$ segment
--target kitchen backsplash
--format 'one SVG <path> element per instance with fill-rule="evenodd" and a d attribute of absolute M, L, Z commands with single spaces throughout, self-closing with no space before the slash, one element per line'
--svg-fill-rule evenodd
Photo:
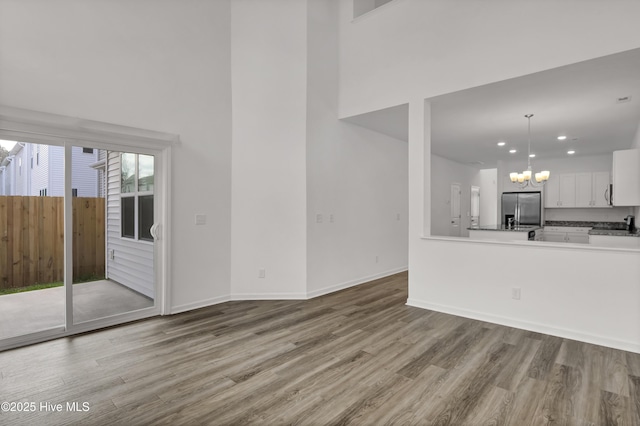
<path fill-rule="evenodd" d="M 625 217 L 630 214 L 633 214 L 633 208 L 625 207 L 614 207 L 612 208 L 577 208 L 573 209 L 569 208 L 549 208 L 545 209 L 544 221 L 569 221 L 598 222 L 622 222 Z"/>

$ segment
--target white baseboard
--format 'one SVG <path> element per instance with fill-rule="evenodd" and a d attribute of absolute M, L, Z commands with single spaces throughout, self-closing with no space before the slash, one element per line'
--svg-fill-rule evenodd
<path fill-rule="evenodd" d="M 397 268 L 372 275 L 352 280 L 320 289 L 309 292 L 307 292 L 306 297 L 309 299 L 313 298 L 338 291 L 361 284 L 381 278 L 382 278 L 409 270 L 407 266 L 402 266 L 404 267 Z"/>
<path fill-rule="evenodd" d="M 238 301 L 245 300 L 306 300 L 306 293 L 235 293 L 237 294 L 232 294 L 230 300 Z"/>
<path fill-rule="evenodd" d="M 561 328 L 538 323 L 511 318 L 444 305 L 437 304 L 415 299 L 408 299 L 406 304 L 411 306 L 473 319 L 502 325 L 526 330 L 555 336 L 584 342 L 637 353 L 640 353 L 640 342 L 615 339 L 605 336 L 591 334 L 580 331 Z"/>
<path fill-rule="evenodd" d="M 169 313 L 170 315 L 188 311 L 197 309 L 218 304 L 226 302 L 232 300 L 230 296 L 227 295 L 203 300 L 191 303 L 184 304 L 171 307 L 171 309 Z"/>

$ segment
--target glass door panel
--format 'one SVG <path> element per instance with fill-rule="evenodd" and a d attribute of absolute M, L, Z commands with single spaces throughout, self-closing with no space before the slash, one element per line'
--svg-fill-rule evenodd
<path fill-rule="evenodd" d="M 64 258 L 64 148 L 60 146 L 23 142 L 12 142 L 0 141 L 7 151 L 0 150 L 0 340 L 58 328 L 63 331 L 65 324 Z"/>
<path fill-rule="evenodd" d="M 73 323 L 77 324 L 152 307 L 155 299 L 154 258 L 154 239 L 151 232 L 154 221 L 154 156 L 136 153 L 111 151 L 73 146 L 72 151 L 73 259 Z"/>

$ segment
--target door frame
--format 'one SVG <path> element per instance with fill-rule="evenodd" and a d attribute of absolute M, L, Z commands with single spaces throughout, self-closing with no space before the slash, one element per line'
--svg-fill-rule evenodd
<path fill-rule="evenodd" d="M 171 159 L 172 147 L 180 144 L 180 139 L 177 135 L 118 125 L 4 106 L 0 106 L 0 139 L 63 146 L 65 150 L 65 163 L 71 159 L 71 146 L 83 146 L 101 149 L 135 152 L 154 155 L 158 173 L 156 177 L 157 193 L 160 197 L 154 197 L 154 208 L 157 213 L 156 222 L 160 224 L 160 236 L 154 245 L 156 295 L 153 307 L 102 318 L 73 325 L 72 276 L 72 209 L 71 167 L 65 167 L 64 177 L 65 181 L 64 213 L 65 293 L 66 300 L 65 315 L 65 326 L 48 329 L 25 335 L 0 340 L 0 351 L 26 345 L 94 330 L 148 317 L 170 313 L 171 300 L 170 261 L 171 235 L 171 185 Z"/>

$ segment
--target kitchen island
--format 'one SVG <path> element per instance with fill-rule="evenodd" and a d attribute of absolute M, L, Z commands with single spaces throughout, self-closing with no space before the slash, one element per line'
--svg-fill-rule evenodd
<path fill-rule="evenodd" d="M 542 234 L 536 231 L 543 229 L 539 226 L 530 226 L 518 225 L 510 227 L 506 225 L 488 225 L 484 226 L 474 226 L 467 228 L 469 231 L 469 239 L 501 241 L 517 241 L 540 240 L 540 235 Z"/>

